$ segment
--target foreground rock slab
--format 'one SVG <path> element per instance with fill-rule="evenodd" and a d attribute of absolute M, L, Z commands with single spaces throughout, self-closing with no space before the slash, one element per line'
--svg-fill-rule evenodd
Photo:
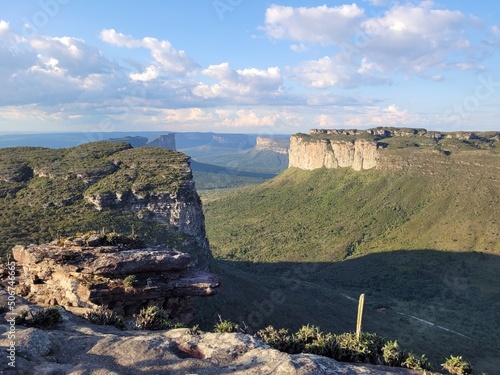
<path fill-rule="evenodd" d="M 164 374 L 175 375 L 219 375 L 223 374 L 252 375 L 272 374 L 277 375 L 327 375 L 331 374 L 368 375 L 408 375 L 421 374 L 416 371 L 378 366 L 341 363 L 325 357 L 304 354 L 290 355 L 270 348 L 261 341 L 249 335 L 237 333 L 208 333 L 190 334 L 189 329 L 178 329 L 166 331 L 121 331 L 113 327 L 93 325 L 69 312 L 63 311 L 63 322 L 54 330 L 47 331 L 31 328 L 17 327 L 16 334 L 20 339 L 16 351 L 15 367 L 9 367 L 5 360 L 1 362 L 0 373 L 6 374 L 41 375 L 39 374 L 64 375 L 160 375 Z M 0 346 L 5 354 L 10 344 L 7 333 L 8 325 L 0 325 L 1 332 L 7 332 L 0 335 Z"/>
<path fill-rule="evenodd" d="M 165 309 L 173 321 L 189 322 L 193 317 L 194 312 L 191 299 L 196 296 L 210 296 L 216 294 L 220 283 L 220 278 L 216 275 L 193 268 L 190 255 L 162 247 L 148 247 L 136 249 L 124 249 L 119 246 L 78 246 L 71 243 L 68 247 L 55 243 L 42 245 L 14 246 L 12 255 L 22 269 L 19 281 L 19 293 L 37 305 L 59 305 L 69 309 L 80 309 L 81 313 L 102 307 L 110 309 L 123 316 L 130 317 L 139 312 L 141 308 L 150 305 L 155 305 Z"/>

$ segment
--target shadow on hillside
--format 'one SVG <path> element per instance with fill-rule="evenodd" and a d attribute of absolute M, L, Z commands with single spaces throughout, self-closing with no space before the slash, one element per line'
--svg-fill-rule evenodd
<path fill-rule="evenodd" d="M 305 324 L 318 325 L 322 330 L 337 333 L 355 330 L 359 294 L 365 293 L 363 329 L 397 341 L 403 348 L 426 354 L 434 364 L 443 363 L 445 358 L 451 355 L 463 355 L 474 363 L 478 370 L 490 372 L 500 367 L 500 321 L 497 316 L 500 309 L 500 256 L 477 252 L 454 253 L 431 250 L 402 250 L 389 252 L 375 253 L 335 263 L 293 263 L 289 262 L 267 263 L 256 263 L 241 261 L 217 260 L 215 266 L 223 281 L 222 291 L 216 297 L 199 300 L 199 323 L 206 328 L 213 326 L 219 315 L 223 318 L 247 325 L 252 332 L 269 325 L 295 330 Z"/>

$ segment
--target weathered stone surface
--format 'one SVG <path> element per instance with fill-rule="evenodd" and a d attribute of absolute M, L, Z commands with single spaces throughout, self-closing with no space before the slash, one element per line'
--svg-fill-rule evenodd
<path fill-rule="evenodd" d="M 384 159 L 383 149 L 389 145 L 382 140 L 390 138 L 406 137 L 408 142 L 406 147 L 403 141 L 398 148 L 408 148 L 413 147 L 418 149 L 421 143 L 431 147 L 421 147 L 428 152 L 434 152 L 438 154 L 451 155 L 450 151 L 431 148 L 444 139 L 455 139 L 466 142 L 470 140 L 475 140 L 489 145 L 500 140 L 500 132 L 447 132 L 427 131 L 426 129 L 378 127 L 373 129 L 360 130 L 354 129 L 311 129 L 310 135 L 298 134 L 290 137 L 289 166 L 307 170 L 311 170 L 319 168 L 351 168 L 358 171 L 371 168 L 384 169 L 397 169 L 406 168 L 402 161 L 388 160 Z M 411 164 L 411 159 L 406 162 Z"/>
<path fill-rule="evenodd" d="M 216 294 L 220 283 L 220 278 L 216 275 L 200 270 L 192 268 L 190 255 L 166 248 L 156 247 L 128 250 L 123 250 L 118 246 L 80 247 L 82 246 L 64 247 L 49 244 L 45 245 L 15 246 L 13 250 L 13 257 L 23 269 L 20 279 L 20 292 L 30 300 L 41 305 L 60 305 L 69 308 L 93 309 L 103 306 L 113 310 L 122 315 L 130 316 L 138 312 L 141 307 L 152 304 L 163 307 L 170 315 L 172 320 L 187 322 L 192 319 L 194 313 L 191 298 L 195 296 L 210 296 Z M 133 276 L 133 281 L 126 282 L 127 276 Z"/>
<path fill-rule="evenodd" d="M 30 359 L 42 356 L 46 356 L 50 352 L 51 348 L 51 342 L 47 333 L 41 330 L 33 328 L 30 328 L 16 332 L 15 338 L 15 342 L 19 349 L 18 348 L 17 354 L 23 358 Z"/>
<path fill-rule="evenodd" d="M 355 170 L 369 169 L 377 166 L 378 154 L 376 142 L 364 140 L 346 141 L 333 141 L 326 139 L 305 140 L 299 136 L 292 136 L 290 141 L 289 162 L 289 166 L 307 170 L 311 170 L 324 167 L 327 168 L 336 168 L 349 167 Z"/>
<path fill-rule="evenodd" d="M 260 136 L 256 138 L 256 143 L 255 150 L 265 150 L 274 152 L 285 155 L 288 154 L 288 150 L 290 145 L 290 140 L 287 138 L 263 137 Z"/>
<path fill-rule="evenodd" d="M 10 370 L 4 367 L 5 373 L 29 375 L 50 374 L 92 375 L 100 374 L 104 375 L 117 374 L 121 375 L 152 374 L 185 375 L 189 374 L 206 375 L 234 374 L 241 375 L 260 375 L 264 374 L 283 375 L 331 375 L 335 374 L 364 375 L 411 375 L 422 374 L 417 371 L 368 365 L 341 363 L 328 358 L 306 354 L 290 355 L 270 348 L 261 341 L 250 335 L 229 333 L 221 334 L 211 333 L 189 334 L 188 329 L 178 329 L 167 331 L 120 331 L 113 327 L 93 325 L 63 310 L 64 321 L 57 328 L 46 333 L 51 343 L 50 353 L 42 352 L 26 360 L 16 356 L 16 368 Z M 8 342 L 5 333 L 0 338 L 0 346 L 5 353 Z M 20 334 L 28 330 L 21 326 L 17 328 Z M 5 331 L 5 326 L 0 326 L 1 331 Z"/>

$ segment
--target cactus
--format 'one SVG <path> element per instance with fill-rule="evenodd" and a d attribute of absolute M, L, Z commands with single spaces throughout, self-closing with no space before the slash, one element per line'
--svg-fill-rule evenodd
<path fill-rule="evenodd" d="M 358 310 L 357 322 L 356 331 L 356 336 L 358 340 L 360 339 L 362 323 L 362 319 L 364 303 L 364 294 L 361 294 L 359 299 Z"/>

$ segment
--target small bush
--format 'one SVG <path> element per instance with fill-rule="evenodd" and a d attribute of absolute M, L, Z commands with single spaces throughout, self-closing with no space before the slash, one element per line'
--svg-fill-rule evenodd
<path fill-rule="evenodd" d="M 405 353 L 399 349 L 399 344 L 395 341 L 389 341 L 385 343 L 382 349 L 382 353 L 384 361 L 384 364 L 389 366 L 396 367 L 400 367 L 402 363 L 406 358 Z"/>
<path fill-rule="evenodd" d="M 275 349 L 279 350 L 286 353 L 295 354 L 300 353 L 295 350 L 295 348 L 293 344 L 293 340 L 287 329 L 283 329 L 276 330 L 273 326 L 269 326 L 264 329 L 259 330 L 256 335 L 268 345 Z"/>
<path fill-rule="evenodd" d="M 344 333 L 337 336 L 336 339 L 339 351 L 337 360 L 341 361 L 350 362 L 381 364 L 383 363 L 382 349 L 386 343 L 383 338 L 372 333 L 363 332 L 358 340 L 356 333 Z"/>
<path fill-rule="evenodd" d="M 140 310 L 139 314 L 135 315 L 135 322 L 136 328 L 146 330 L 159 330 L 171 328 L 172 326 L 168 319 L 168 316 L 164 309 L 160 308 L 157 306 L 150 306 Z"/>
<path fill-rule="evenodd" d="M 128 275 L 124 280 L 123 282 L 124 286 L 128 288 L 132 288 L 137 282 L 137 277 L 134 275 Z"/>
<path fill-rule="evenodd" d="M 111 310 L 103 308 L 99 308 L 99 309 L 88 312 L 84 315 L 84 318 L 93 324 L 100 325 L 112 325 L 120 329 L 124 329 L 125 327 L 124 318 Z"/>
<path fill-rule="evenodd" d="M 406 357 L 401 366 L 402 367 L 410 369 L 422 371 L 427 370 L 432 370 L 432 367 L 428 360 L 424 354 L 419 357 L 410 351 L 406 356 Z"/>
<path fill-rule="evenodd" d="M 447 371 L 453 375 L 472 375 L 474 374 L 472 366 L 470 362 L 464 359 L 460 356 L 450 356 L 450 358 L 447 358 L 445 362 L 441 365 L 443 369 Z"/>
<path fill-rule="evenodd" d="M 63 321 L 62 316 L 58 307 L 48 307 L 37 311 L 29 310 L 25 310 L 20 313 L 15 319 L 15 323 L 20 325 L 24 325 L 28 327 L 32 327 L 44 329 L 49 329 L 53 328 L 56 324 Z"/>
<path fill-rule="evenodd" d="M 219 333 L 231 333 L 238 332 L 239 328 L 238 324 L 232 322 L 227 320 L 222 320 L 221 316 L 219 316 L 219 322 L 215 324 L 214 328 L 214 332 Z"/>

